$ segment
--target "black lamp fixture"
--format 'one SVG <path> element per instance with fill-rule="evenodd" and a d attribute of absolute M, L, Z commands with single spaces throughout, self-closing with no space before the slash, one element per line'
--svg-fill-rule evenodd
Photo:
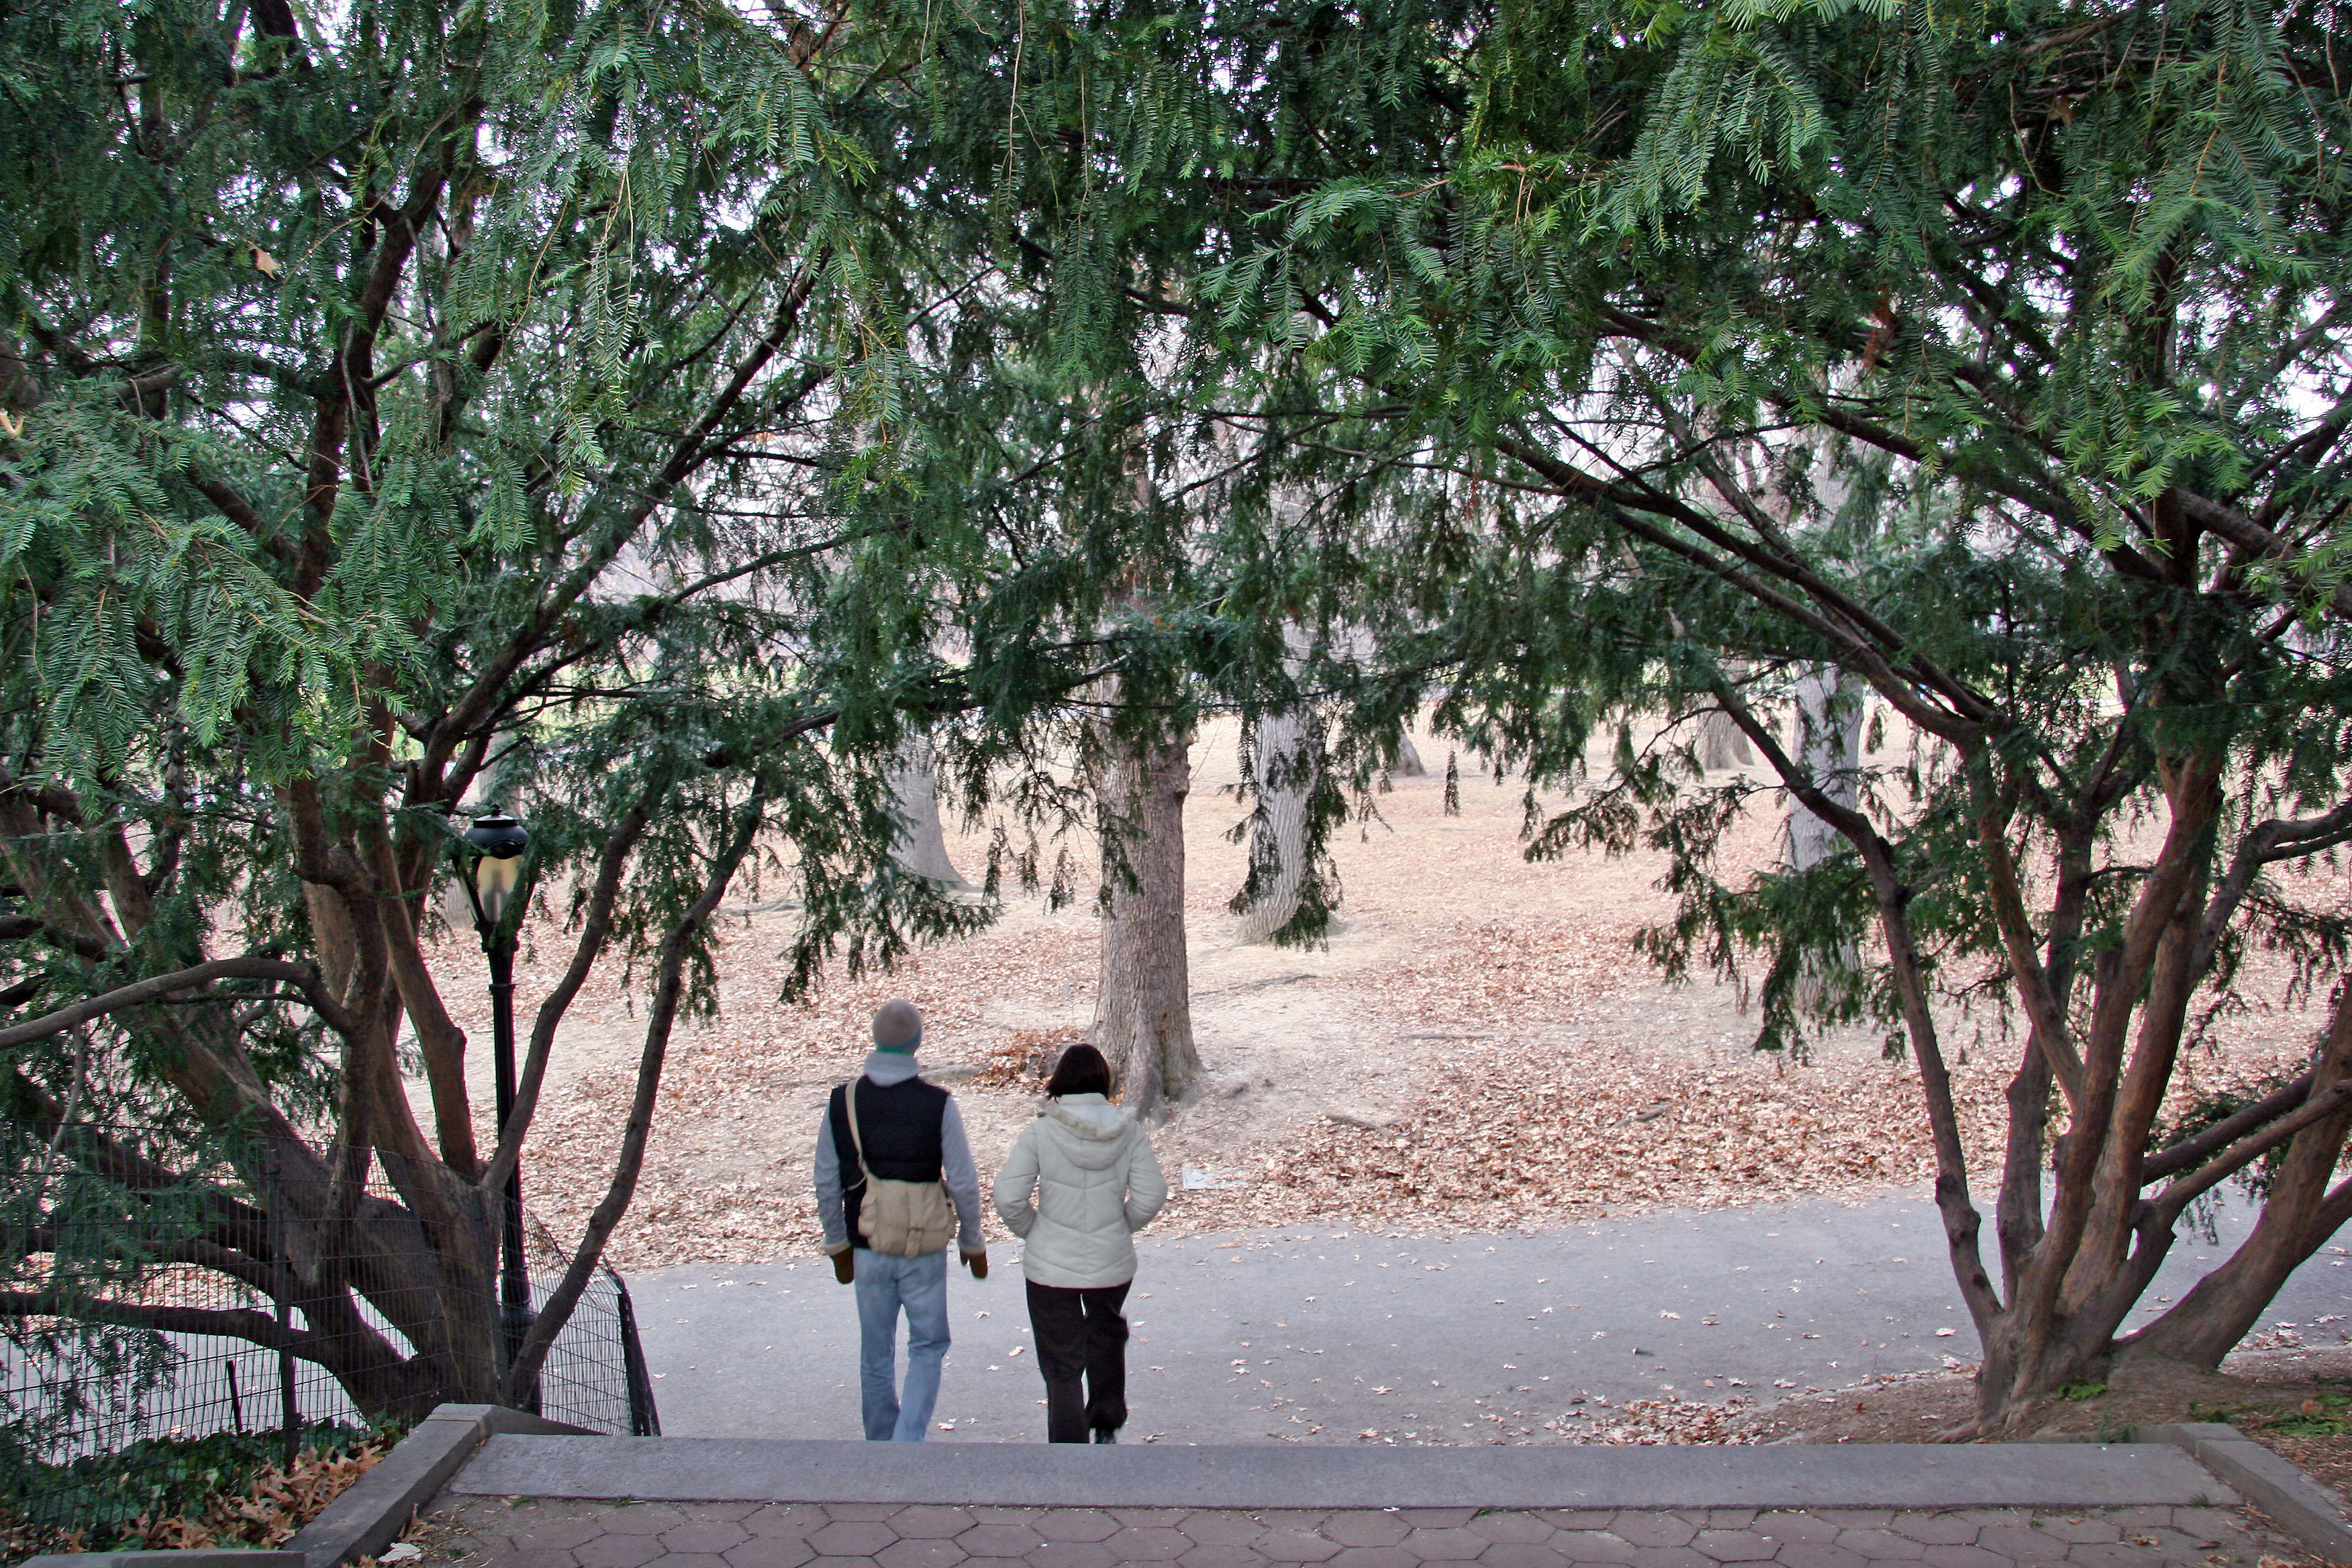
<path fill-rule="evenodd" d="M 487 952 L 497 943 L 507 909 L 521 887 L 530 836 L 522 823 L 494 806 L 485 815 L 477 817 L 462 837 L 461 871 L 465 889 Z"/>
<path fill-rule="evenodd" d="M 512 966 L 520 921 L 507 918 L 518 899 L 525 896 L 530 837 L 524 825 L 494 805 L 473 821 L 457 847 L 457 868 L 488 963 L 493 1015 L 496 1111 L 501 1137 L 510 1118 L 517 1091 Z M 502 1233 L 499 1316 L 504 1364 L 511 1365 L 533 1318 L 523 1247 L 522 1205 L 519 1165 L 506 1184 Z M 536 1388 L 524 1404 L 536 1410 Z"/>

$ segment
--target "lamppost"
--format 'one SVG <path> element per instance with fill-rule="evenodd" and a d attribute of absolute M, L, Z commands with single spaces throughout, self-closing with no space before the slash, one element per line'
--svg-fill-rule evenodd
<path fill-rule="evenodd" d="M 517 1088 L 513 1009 L 513 963 L 530 837 L 522 823 L 494 807 L 477 818 L 462 837 L 457 852 L 460 875 L 488 961 L 493 1011 L 495 1088 L 498 1123 L 502 1134 L 512 1111 Z M 505 1188 L 500 1282 L 500 1327 L 505 1365 L 511 1366 L 532 1321 L 524 1248 L 519 1162 Z"/>

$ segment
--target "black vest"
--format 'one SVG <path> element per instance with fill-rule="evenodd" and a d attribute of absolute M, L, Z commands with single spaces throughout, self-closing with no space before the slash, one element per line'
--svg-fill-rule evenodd
<path fill-rule="evenodd" d="M 862 1078 L 858 1083 L 858 1132 L 873 1173 L 885 1179 L 910 1182 L 941 1181 L 943 1118 L 950 1097 L 948 1089 L 913 1078 L 887 1087 Z M 845 1085 L 832 1090 L 829 1113 L 834 1146 L 840 1170 L 848 1232 L 854 1246 L 867 1245 L 858 1224 L 866 1178 L 848 1121 Z"/>

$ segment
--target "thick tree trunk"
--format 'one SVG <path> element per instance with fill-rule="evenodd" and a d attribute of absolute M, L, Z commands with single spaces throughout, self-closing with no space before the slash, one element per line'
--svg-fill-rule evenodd
<path fill-rule="evenodd" d="M 1396 763 L 1391 771 L 1397 777 L 1426 777 L 1429 770 L 1419 753 L 1410 731 L 1400 730 L 1397 738 Z"/>
<path fill-rule="evenodd" d="M 1838 805 L 1850 809 L 1855 805 L 1864 701 L 1858 688 L 1846 681 L 1835 665 L 1818 665 L 1809 669 L 1798 681 L 1795 744 L 1796 761 Z M 1840 846 L 1841 834 L 1799 801 L 1790 799 L 1787 823 L 1787 862 L 1794 869 L 1804 869 L 1823 860 Z"/>
<path fill-rule="evenodd" d="M 1238 902 L 1246 900 L 1234 938 L 1239 943 L 1270 941 L 1294 920 L 1312 873 L 1308 830 L 1311 796 L 1322 772 L 1322 746 L 1318 722 L 1310 710 L 1289 709 L 1261 717 L 1253 735 L 1255 799 L 1251 824 L 1250 857 L 1246 880 Z"/>
<path fill-rule="evenodd" d="M 1708 713 L 1702 721 L 1699 747 L 1701 766 L 1707 772 L 1717 772 L 1733 766 L 1752 766 L 1755 763 L 1754 753 L 1745 735 L 1727 712 L 1717 710 Z"/>
<path fill-rule="evenodd" d="M 898 750 L 890 779 L 905 829 L 893 849 L 893 858 L 901 868 L 925 879 L 960 889 L 971 886 L 948 857 L 938 801 L 938 781 L 930 742 L 919 737 L 908 741 Z"/>
<path fill-rule="evenodd" d="M 2253 1229 L 2228 1260 L 2200 1279 L 2171 1309 L 2123 1342 L 2128 1357 L 2174 1361 L 2211 1372 L 2254 1325 L 2291 1274 L 2352 1217 L 2352 1179 L 2332 1185 L 2352 1121 L 2352 1106 L 2309 1124 L 2289 1142 Z M 2352 989 L 2339 994 L 2326 1044 L 2313 1073 L 2311 1095 L 2322 1095 L 2352 1075 Z"/>
<path fill-rule="evenodd" d="M 1108 906 L 1103 921 L 1099 998 L 1090 1038 L 1108 1059 L 1124 1101 L 1140 1118 L 1192 1093 L 1201 1069 L 1190 1019 L 1188 960 L 1185 937 L 1182 811 L 1191 776 L 1186 749 L 1181 742 L 1118 747 L 1105 782 L 1103 799 L 1105 877 Z"/>

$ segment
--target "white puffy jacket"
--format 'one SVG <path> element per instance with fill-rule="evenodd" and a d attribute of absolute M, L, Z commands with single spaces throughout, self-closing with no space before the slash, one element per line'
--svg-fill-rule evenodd
<path fill-rule="evenodd" d="M 1131 1236 L 1157 1215 L 1168 1197 L 1167 1184 L 1147 1135 L 1129 1112 L 1097 1094 L 1071 1094 L 1046 1102 L 1036 1119 L 1020 1136 L 994 1185 L 994 1205 L 1009 1229 L 1024 1239 L 1024 1273 L 1038 1284 L 1064 1288 L 1098 1288 L 1132 1280 L 1138 1264 Z"/>

